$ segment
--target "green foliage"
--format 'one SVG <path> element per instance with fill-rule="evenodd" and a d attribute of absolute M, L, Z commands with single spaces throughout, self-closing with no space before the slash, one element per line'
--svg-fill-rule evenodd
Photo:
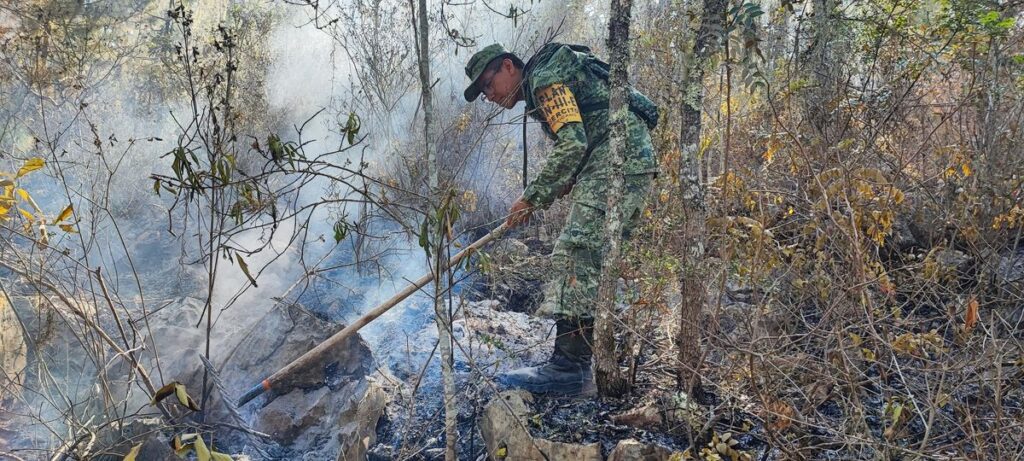
<path fill-rule="evenodd" d="M 433 253 L 431 248 L 446 240 L 450 242 L 454 237 L 455 224 L 461 215 L 459 200 L 454 190 L 448 189 L 441 194 L 440 203 L 434 208 L 432 213 L 426 213 L 420 226 L 418 243 L 429 259 Z"/>
<path fill-rule="evenodd" d="M 346 121 L 345 124 L 341 125 L 341 131 L 347 141 L 350 145 L 354 144 L 361 128 L 361 121 L 358 115 L 353 112 L 350 112 Z"/>
<path fill-rule="evenodd" d="M 349 223 L 342 219 L 338 219 L 333 226 L 333 237 L 336 243 L 340 243 L 346 237 L 350 227 Z"/>
<path fill-rule="evenodd" d="M 727 25 L 725 29 L 728 39 L 736 42 L 741 50 L 739 61 L 741 72 L 741 79 L 746 87 L 752 90 L 766 87 L 765 75 L 760 68 L 760 63 L 764 62 L 765 58 L 760 47 L 761 39 L 759 35 L 759 19 L 764 13 L 759 4 L 751 2 L 743 2 L 729 9 Z"/>

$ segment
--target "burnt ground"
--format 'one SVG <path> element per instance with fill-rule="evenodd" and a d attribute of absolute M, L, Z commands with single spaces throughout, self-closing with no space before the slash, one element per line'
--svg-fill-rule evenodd
<path fill-rule="evenodd" d="M 704 385 L 711 396 L 696 407 L 696 429 L 679 416 L 673 373 L 670 340 L 660 328 L 651 328 L 653 347 L 643 347 L 635 356 L 635 393 L 623 399 L 567 399 L 536 397 L 529 426 L 535 437 L 570 443 L 600 443 L 606 455 L 619 440 L 631 438 L 677 451 L 689 448 L 688 433 L 692 431 L 696 439 L 692 452 L 703 459 L 812 459 L 816 460 L 903 459 L 1004 459 L 1022 445 L 1020 421 L 1024 421 L 1024 361 L 1021 357 L 1018 304 L 992 308 L 987 325 L 965 336 L 961 316 L 950 314 L 949 303 L 912 295 L 913 285 L 908 285 L 887 301 L 901 312 L 876 319 L 877 334 L 866 329 L 860 317 L 827 320 L 825 307 L 803 302 L 771 307 L 766 294 L 743 286 L 727 286 L 718 303 L 706 313 Z M 480 459 L 486 452 L 477 427 L 483 409 L 495 392 L 486 378 L 501 370 L 541 362 L 546 355 L 544 334 L 524 323 L 516 329 L 509 317 L 487 323 L 513 309 L 530 312 L 531 303 L 509 303 L 529 297 L 514 294 L 537 284 L 528 270 L 512 266 L 503 273 L 510 279 L 491 284 L 486 293 L 503 300 L 474 313 L 469 335 L 499 351 L 473 367 L 458 358 L 460 459 Z M 414 411 L 391 411 L 392 419 L 380 425 L 379 442 L 370 459 L 442 459 L 444 446 L 438 365 L 434 361 L 422 381 Z M 663 419 L 659 424 L 624 424 L 614 416 L 653 406 Z M 729 438 L 734 456 L 717 451 L 722 438 Z M 538 351 L 524 350 L 530 341 L 515 341 L 530 337 L 541 345 Z M 519 248 L 527 258 L 533 251 Z"/>

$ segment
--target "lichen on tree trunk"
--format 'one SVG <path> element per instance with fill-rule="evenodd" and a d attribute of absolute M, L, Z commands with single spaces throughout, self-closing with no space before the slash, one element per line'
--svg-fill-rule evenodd
<path fill-rule="evenodd" d="M 678 339 L 679 355 L 678 385 L 688 393 L 701 394 L 699 372 L 701 363 L 700 332 L 699 324 L 701 311 L 706 301 L 704 259 L 707 209 L 704 198 L 704 186 L 700 180 L 699 152 L 701 129 L 701 111 L 703 100 L 703 79 L 707 58 L 713 54 L 718 47 L 726 5 L 725 0 L 704 0 L 700 25 L 694 42 L 692 62 L 687 63 L 689 70 L 683 83 L 682 94 L 694 96 L 689 100 L 684 100 L 681 108 L 679 192 L 683 204 L 682 215 L 683 219 L 682 226 L 677 235 L 675 246 L 681 264 L 678 281 L 681 295 L 679 335 Z"/>
<path fill-rule="evenodd" d="M 614 336 L 616 283 L 618 276 L 617 271 L 623 226 L 620 205 L 624 181 L 621 173 L 627 141 L 628 96 L 629 34 L 632 0 L 612 0 L 608 44 L 610 51 L 610 76 L 609 80 L 610 94 L 609 110 L 610 118 L 610 158 L 612 175 L 606 205 L 604 255 L 598 293 L 598 307 L 595 320 L 595 379 L 600 394 L 607 396 L 621 396 L 629 391 L 630 385 L 618 365 L 618 355 Z"/>

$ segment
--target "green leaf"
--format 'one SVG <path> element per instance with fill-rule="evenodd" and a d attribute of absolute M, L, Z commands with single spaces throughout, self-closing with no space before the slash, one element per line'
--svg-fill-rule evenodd
<path fill-rule="evenodd" d="M 430 229 L 429 222 L 429 216 L 426 216 L 421 226 L 419 240 L 419 246 L 425 250 L 427 258 L 431 257 L 430 243 L 429 238 L 429 233 Z"/>
<path fill-rule="evenodd" d="M 172 151 L 174 158 L 172 165 L 172 170 L 175 174 L 175 177 L 180 180 L 183 178 L 188 162 L 185 149 L 179 146 Z"/>
<path fill-rule="evenodd" d="M 345 125 L 342 129 L 342 132 L 346 134 L 347 141 L 350 145 L 354 144 L 356 138 L 361 128 L 361 122 L 357 114 L 351 111 Z"/>
<path fill-rule="evenodd" d="M 281 160 L 284 156 L 284 147 L 277 135 L 272 134 L 268 138 L 267 142 L 271 155 L 272 160 L 277 161 Z"/>
<path fill-rule="evenodd" d="M 248 279 L 253 286 L 253 287 L 257 287 L 256 281 L 250 272 L 249 268 L 247 264 L 239 253 L 236 253 L 236 259 L 240 267 L 244 274 Z"/>
<path fill-rule="evenodd" d="M 346 237 L 348 230 L 348 224 L 344 220 L 340 219 L 333 225 L 334 237 L 336 243 L 340 243 Z"/>
<path fill-rule="evenodd" d="M 978 19 L 981 24 L 985 26 L 989 26 L 996 22 L 999 18 L 999 12 L 993 10 L 979 15 Z"/>

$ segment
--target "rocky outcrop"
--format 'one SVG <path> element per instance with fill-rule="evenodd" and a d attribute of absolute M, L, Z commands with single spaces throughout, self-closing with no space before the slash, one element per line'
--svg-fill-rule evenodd
<path fill-rule="evenodd" d="M 286 451 L 288 459 L 318 460 L 329 459 L 349 460 L 364 459 L 366 450 L 375 443 L 376 425 L 384 410 L 386 399 L 384 392 L 371 375 L 375 369 L 373 357 L 366 343 L 357 334 L 324 355 L 330 359 L 296 375 L 288 382 L 275 386 L 269 394 L 249 404 L 243 414 L 254 429 L 269 435 Z M 272 308 L 222 360 L 224 381 L 228 389 L 247 389 L 300 356 L 342 328 L 344 326 L 320 318 L 299 304 Z"/>
<path fill-rule="evenodd" d="M 365 459 L 366 448 L 375 444 L 376 426 L 386 404 L 386 394 L 371 375 L 377 370 L 370 350 L 358 335 L 326 354 L 327 361 L 298 375 L 288 385 L 275 387 L 275 393 L 258 399 L 242 409 L 240 422 L 228 408 L 241 393 L 342 328 L 340 324 L 319 318 L 300 305 L 276 305 L 257 318 L 244 319 L 244 312 L 216 324 L 211 343 L 213 370 L 230 396 L 215 388 L 204 405 L 205 421 L 218 428 L 213 436 L 219 451 L 238 455 L 240 451 L 262 460 L 265 453 L 248 451 L 258 449 L 272 452 L 276 458 L 300 460 Z M 201 322 L 204 303 L 195 298 L 179 298 L 156 304 L 145 323 L 135 319 L 139 346 L 135 353 L 157 387 L 175 380 L 184 384 L 189 393 L 199 402 L 205 368 L 200 358 L 205 349 L 205 321 Z M 25 327 L 35 346 L 27 361 L 49 360 L 48 370 L 57 382 L 82 382 L 81 376 L 95 376 L 95 371 L 75 362 L 49 359 L 80 354 L 74 329 L 44 314 L 55 312 L 51 306 L 37 306 L 23 299 L 15 307 L 40 311 L 40 315 L 22 316 L 31 321 Z M 189 418 L 178 418 L 184 425 L 172 433 L 160 418 L 145 422 L 147 430 L 134 434 L 132 428 L 141 427 L 142 420 L 126 420 L 124 428 L 113 425 L 92 444 L 90 455 L 105 453 L 120 459 L 133 446 L 142 443 L 142 459 L 166 459 L 168 438 L 187 429 Z M 138 386 L 122 380 L 130 372 L 125 362 L 111 359 L 106 371 L 111 380 L 110 393 L 131 396 L 130 408 L 146 407 L 150 396 L 133 390 Z M 0 424 L 0 447 L 9 446 L 4 440 L 25 440 L 34 429 Z M 3 309 L 3 350 L 23 351 L 24 342 L 9 334 L 7 309 Z M 94 386 L 80 386 L 74 390 L 76 401 L 99 402 Z M 4 372 L 24 367 L 24 351 L 9 360 L 4 352 Z M 232 427 L 245 426 L 269 435 L 269 440 Z M 188 413 L 171 403 L 174 413 Z"/>
<path fill-rule="evenodd" d="M 203 352 L 205 340 L 205 328 L 198 327 L 203 311 L 202 301 L 194 298 L 180 297 L 166 302 L 164 306 L 151 313 L 146 324 L 152 333 L 146 339 L 146 351 L 141 354 L 140 361 L 147 370 L 159 370 L 160 374 L 153 372 L 154 380 L 159 380 L 161 375 L 166 382 L 177 381 L 184 383 L 189 389 L 198 389 L 202 382 L 202 364 L 199 357 Z M 165 383 L 154 383 L 159 386 Z"/>
<path fill-rule="evenodd" d="M 487 404 L 480 426 L 481 434 L 487 446 L 487 452 L 490 459 L 503 460 L 594 460 L 598 461 L 602 459 L 600 445 L 596 443 L 586 445 L 562 443 L 533 437 L 529 432 L 528 425 L 532 412 L 528 404 L 532 399 L 531 394 L 521 391 L 508 391 L 499 394 Z"/>

